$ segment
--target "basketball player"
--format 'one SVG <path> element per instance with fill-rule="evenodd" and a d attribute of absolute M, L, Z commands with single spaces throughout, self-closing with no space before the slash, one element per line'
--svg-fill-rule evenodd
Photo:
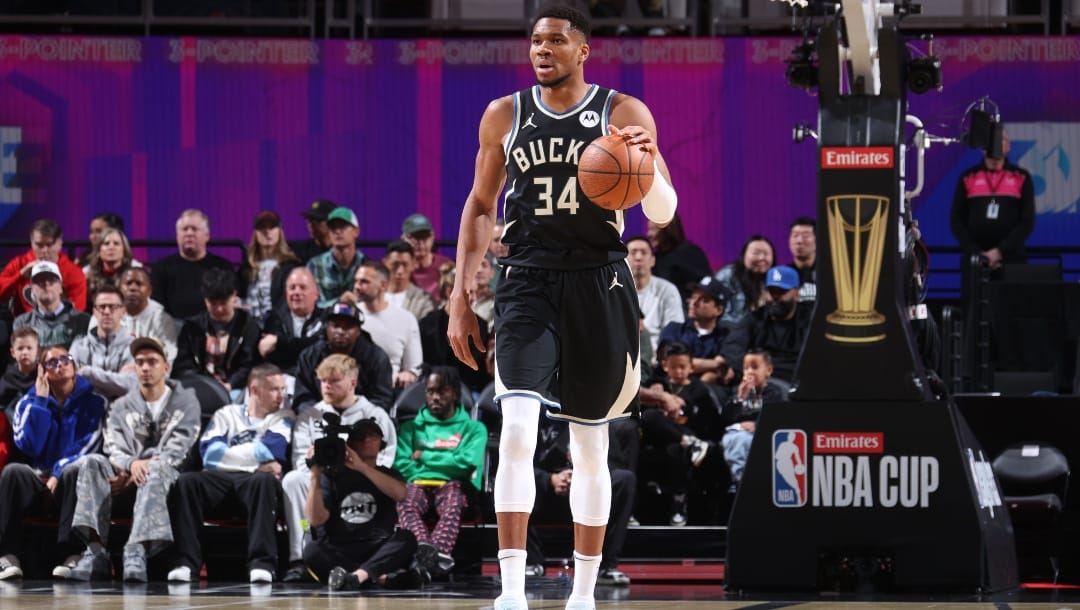
<path fill-rule="evenodd" d="M 575 532 L 575 580 L 566 609 L 591 609 L 611 499 L 611 483 L 607 467 L 608 421 L 633 414 L 639 384 L 638 339 L 639 308 L 625 245 L 620 241 L 623 213 L 604 210 L 585 199 L 576 183 L 576 165 L 582 149 L 595 138 L 609 132 L 654 155 L 656 174 L 653 187 L 642 203 L 647 217 L 664 225 L 674 216 L 677 199 L 654 139 L 655 127 L 650 111 L 639 99 L 585 82 L 582 68 L 590 53 L 588 20 L 581 12 L 563 7 L 541 8 L 532 27 L 530 57 L 538 85 L 492 101 L 482 115 L 473 187 L 464 206 L 460 227 L 455 286 L 449 302 L 449 339 L 459 360 L 476 369 L 468 341 L 483 350 L 479 330 L 469 305 L 469 294 L 476 289 L 476 272 L 487 249 L 495 220 L 497 199 L 509 178 L 504 207 L 506 254 L 496 296 L 496 398 L 501 404 L 503 419 L 495 494 L 503 590 L 493 606 L 498 610 L 527 609 L 524 587 L 527 527 L 535 496 L 532 466 L 541 406 L 553 417 L 569 420 L 574 479 L 569 493 Z"/>

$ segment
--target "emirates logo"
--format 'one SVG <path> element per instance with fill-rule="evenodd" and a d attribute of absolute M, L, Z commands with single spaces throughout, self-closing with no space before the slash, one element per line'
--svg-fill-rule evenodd
<path fill-rule="evenodd" d="M 888 169 L 894 167 L 894 150 L 890 147 L 823 147 L 821 151 L 821 169 Z"/>

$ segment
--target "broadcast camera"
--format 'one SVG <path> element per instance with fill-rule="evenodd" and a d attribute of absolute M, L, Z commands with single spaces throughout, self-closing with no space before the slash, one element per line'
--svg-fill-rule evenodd
<path fill-rule="evenodd" d="M 314 450 L 313 457 L 306 460 L 306 464 L 310 468 L 316 465 L 320 466 L 328 476 L 332 476 L 345 464 L 347 440 L 360 437 L 368 430 L 374 428 L 382 438 L 382 431 L 374 419 L 362 419 L 350 425 L 341 424 L 340 417 L 337 413 L 324 413 L 323 437 L 316 440 L 313 446 Z"/>

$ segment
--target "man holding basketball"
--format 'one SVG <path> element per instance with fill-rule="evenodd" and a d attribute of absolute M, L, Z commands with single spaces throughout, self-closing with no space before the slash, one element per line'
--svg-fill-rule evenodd
<path fill-rule="evenodd" d="M 496 398 L 502 405 L 503 421 L 495 493 L 503 592 L 495 601 L 495 610 L 527 609 L 524 590 L 527 528 L 535 497 L 532 463 L 541 406 L 548 408 L 551 417 L 570 421 L 570 449 L 576 481 L 569 495 L 575 530 L 575 581 L 566 609 L 593 609 L 600 555 L 611 503 L 611 482 L 607 467 L 608 421 L 633 414 L 639 384 L 638 337 L 639 309 L 633 277 L 625 260 L 627 251 L 620 238 L 624 212 L 601 209 L 583 196 L 577 184 L 577 162 L 582 149 L 596 138 L 608 132 L 653 155 L 657 175 L 643 202 L 643 210 L 652 221 L 665 225 L 674 215 L 677 199 L 654 140 L 655 125 L 649 109 L 636 98 L 584 82 L 583 66 L 589 55 L 589 22 L 583 14 L 568 7 L 541 8 L 532 27 L 530 55 L 538 85 L 490 102 L 481 120 L 474 183 L 464 207 L 460 227 L 455 286 L 448 305 L 450 320 L 448 336 L 458 359 L 476 369 L 468 341 L 483 350 L 476 318 L 470 313 L 469 296 L 476 288 L 475 274 L 487 249 L 496 215 L 496 203 L 509 177 L 504 209 L 506 228 L 502 242 L 508 247 L 496 296 Z"/>

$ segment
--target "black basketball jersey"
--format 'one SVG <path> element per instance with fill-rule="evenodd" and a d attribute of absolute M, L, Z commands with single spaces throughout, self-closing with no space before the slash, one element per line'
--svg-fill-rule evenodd
<path fill-rule="evenodd" d="M 503 241 L 509 248 L 509 254 L 500 261 L 506 265 L 569 270 L 595 268 L 626 257 L 627 251 L 621 240 L 624 212 L 604 210 L 586 198 L 577 184 L 577 166 L 581 154 L 591 141 L 606 134 L 612 101 L 617 91 L 592 85 L 579 103 L 565 112 L 556 112 L 543 104 L 539 85 L 514 93 L 514 125 L 504 145 L 507 162 L 507 189 L 504 200 L 503 215 L 506 224 Z"/>

